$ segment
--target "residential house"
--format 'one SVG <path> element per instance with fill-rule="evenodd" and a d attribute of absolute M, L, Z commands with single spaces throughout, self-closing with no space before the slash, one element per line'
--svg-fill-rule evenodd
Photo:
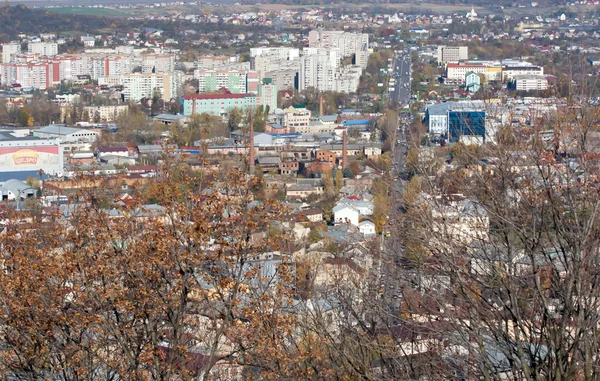
<path fill-rule="evenodd" d="M 349 223 L 355 226 L 359 226 L 359 219 L 360 213 L 358 209 L 353 206 L 345 204 L 337 204 L 332 210 L 334 217 L 334 223 L 336 224 Z"/>

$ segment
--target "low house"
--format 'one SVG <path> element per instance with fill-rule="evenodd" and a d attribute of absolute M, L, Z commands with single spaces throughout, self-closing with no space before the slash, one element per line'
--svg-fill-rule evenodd
<path fill-rule="evenodd" d="M 349 223 L 355 226 L 358 226 L 360 213 L 358 209 L 353 206 L 345 204 L 337 204 L 332 210 L 334 217 L 334 223 L 337 224 L 345 223 Z"/>
<path fill-rule="evenodd" d="M 321 209 L 317 208 L 312 208 L 308 209 L 300 210 L 297 214 L 306 218 L 308 221 L 313 222 L 319 222 L 323 221 L 323 213 Z"/>
<path fill-rule="evenodd" d="M 2 195 L 2 200 L 13 200 L 30 198 L 36 196 L 37 190 L 26 183 L 22 181 L 12 179 L 4 182 L 0 188 L 0 191 Z"/>
<path fill-rule="evenodd" d="M 337 205 L 346 205 L 351 206 L 358 210 L 361 216 L 370 216 L 373 214 L 374 206 L 373 202 L 369 201 L 363 201 L 351 196 L 351 197 L 340 200 Z"/>
<path fill-rule="evenodd" d="M 375 224 L 370 221 L 366 220 L 361 222 L 358 225 L 359 232 L 363 234 L 366 237 L 372 237 L 376 235 Z"/>
<path fill-rule="evenodd" d="M 286 198 L 295 198 L 304 199 L 314 194 L 317 195 L 321 195 L 323 192 L 323 188 L 315 186 L 308 184 L 295 184 L 288 187 L 286 191 Z"/>

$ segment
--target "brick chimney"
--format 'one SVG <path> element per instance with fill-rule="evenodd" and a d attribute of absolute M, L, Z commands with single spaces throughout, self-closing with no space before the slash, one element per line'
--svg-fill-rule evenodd
<path fill-rule="evenodd" d="M 253 123 L 253 118 L 251 114 L 250 116 L 249 139 L 249 173 L 250 175 L 254 175 L 255 162 L 255 158 L 254 145 Z"/>
<path fill-rule="evenodd" d="M 321 94 L 319 97 L 319 116 L 323 116 L 323 97 Z"/>
<path fill-rule="evenodd" d="M 345 129 L 343 132 L 343 142 L 342 161 L 342 170 L 344 170 L 347 166 L 348 165 L 347 160 L 347 133 Z"/>

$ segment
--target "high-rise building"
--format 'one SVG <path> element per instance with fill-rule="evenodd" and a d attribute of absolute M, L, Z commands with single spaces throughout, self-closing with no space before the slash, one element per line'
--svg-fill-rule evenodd
<path fill-rule="evenodd" d="M 12 56 L 14 55 L 21 54 L 21 44 L 18 42 L 12 42 L 8 43 L 2 44 L 2 62 L 5 63 L 9 63 L 13 62 L 12 60 Z"/>
<path fill-rule="evenodd" d="M 28 45 L 28 54 L 39 54 L 43 56 L 54 56 L 58 54 L 58 44 L 51 42 L 30 42 Z"/>
<path fill-rule="evenodd" d="M 354 56 L 355 64 L 362 67 L 363 69 L 367 66 L 369 54 L 369 38 L 367 33 L 354 33 L 339 31 L 311 30 L 309 33 L 309 47 L 313 48 L 338 49 L 341 57 Z"/>
<path fill-rule="evenodd" d="M 199 70 L 196 70 L 194 74 L 195 79 L 198 79 L 198 90 L 200 93 L 217 91 L 222 88 L 225 88 L 234 94 L 240 94 L 247 93 L 247 72 L 238 70 L 234 71 Z"/>
<path fill-rule="evenodd" d="M 263 79 L 263 83 L 258 86 L 258 95 L 260 100 L 260 104 L 264 110 L 267 106 L 271 113 L 278 107 L 277 100 L 277 87 L 270 78 Z"/>
<path fill-rule="evenodd" d="M 132 100 L 136 102 L 143 98 L 152 98 L 156 92 L 163 100 L 169 100 L 177 96 L 177 94 L 180 84 L 179 76 L 178 73 L 170 74 L 134 73 L 136 74 L 123 74 L 122 81 L 124 88 L 122 93 L 124 100 Z"/>
<path fill-rule="evenodd" d="M 456 62 L 462 60 L 468 60 L 468 46 L 446 46 L 440 45 L 438 47 L 438 51 L 437 55 L 438 59 L 438 63 L 443 64 L 441 63 Z"/>
<path fill-rule="evenodd" d="M 23 88 L 46 89 L 52 85 L 50 82 L 50 72 L 48 63 L 42 62 L 35 63 L 31 62 L 29 63 L 8 63 L 0 65 L 0 76 L 1 74 L 2 85 L 7 85 L 20 84 Z"/>
<path fill-rule="evenodd" d="M 331 50 L 323 48 L 308 48 L 303 51 L 301 59 L 301 65 L 299 75 L 299 81 L 298 86 L 300 91 L 313 87 L 321 91 L 335 91 L 335 74 L 339 64 L 339 55 L 337 50 L 333 49 Z"/>
<path fill-rule="evenodd" d="M 142 73 L 152 73 L 163 74 L 173 73 L 175 70 L 175 56 L 172 54 L 163 55 L 151 54 L 142 55 Z"/>

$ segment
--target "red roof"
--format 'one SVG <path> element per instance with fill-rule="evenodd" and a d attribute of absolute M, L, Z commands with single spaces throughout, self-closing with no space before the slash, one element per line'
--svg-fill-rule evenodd
<path fill-rule="evenodd" d="M 185 96 L 182 98 L 186 100 L 193 99 L 221 99 L 226 98 L 224 99 L 237 98 L 241 98 L 256 97 L 256 95 L 252 94 L 194 94 L 192 95 Z"/>

